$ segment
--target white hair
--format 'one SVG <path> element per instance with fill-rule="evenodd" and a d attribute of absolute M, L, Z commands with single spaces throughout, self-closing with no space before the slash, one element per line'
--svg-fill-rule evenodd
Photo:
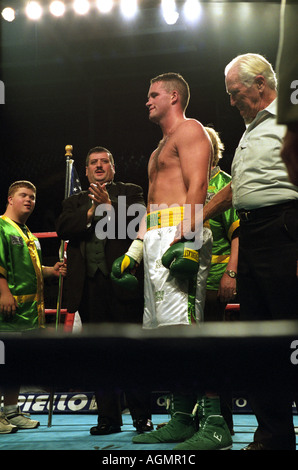
<path fill-rule="evenodd" d="M 258 54 L 249 53 L 247 54 L 240 55 L 235 58 L 226 66 L 225 71 L 225 77 L 228 73 L 234 66 L 238 67 L 240 81 L 246 86 L 249 87 L 252 85 L 254 80 L 257 75 L 262 75 L 266 80 L 268 85 L 271 89 L 276 90 L 277 88 L 277 80 L 276 75 L 271 64 L 262 56 Z"/>

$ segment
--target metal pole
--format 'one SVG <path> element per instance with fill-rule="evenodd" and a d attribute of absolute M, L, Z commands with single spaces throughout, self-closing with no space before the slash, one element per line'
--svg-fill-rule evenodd
<path fill-rule="evenodd" d="M 70 187 L 71 169 L 73 162 L 72 158 L 71 160 L 73 147 L 70 144 L 65 147 L 66 166 L 65 189 L 64 197 L 65 199 L 69 196 L 70 192 Z M 58 296 L 57 300 L 56 321 L 56 331 L 60 325 L 61 315 L 62 296 L 63 288 L 63 278 L 60 273 L 59 279 Z M 52 423 L 53 410 L 54 406 L 54 387 L 52 387 L 49 396 L 49 406 L 48 423 L 48 427 L 51 427 Z M 64 260 L 64 249 L 65 243 L 62 239 L 60 246 L 59 258 L 62 263 Z"/>
<path fill-rule="evenodd" d="M 70 187 L 71 169 L 73 162 L 72 158 L 71 160 L 73 147 L 70 145 L 65 146 L 66 167 L 65 188 L 65 192 L 64 197 L 65 199 L 69 197 L 70 191 Z M 59 279 L 59 283 L 57 303 L 56 320 L 56 331 L 60 323 L 61 315 L 62 292 L 63 290 L 63 278 L 60 274 Z M 64 260 L 64 247 L 65 243 L 62 239 L 60 247 L 60 261 L 63 262 Z"/>

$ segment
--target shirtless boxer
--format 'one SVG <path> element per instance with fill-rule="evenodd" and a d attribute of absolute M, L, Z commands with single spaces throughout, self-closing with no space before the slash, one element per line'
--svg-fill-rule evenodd
<path fill-rule="evenodd" d="M 129 282 L 129 271 L 137 265 L 143 258 L 145 275 L 145 304 L 143 322 L 143 328 L 155 328 L 165 326 L 194 324 L 203 319 L 205 289 L 211 258 L 212 238 L 210 229 L 198 223 L 200 208 L 205 202 L 208 184 L 211 156 L 211 144 L 207 134 L 203 127 L 197 120 L 186 118 L 185 113 L 189 100 L 189 88 L 183 77 L 174 73 L 167 73 L 152 79 L 146 105 L 149 110 L 149 119 L 160 126 L 164 136 L 150 158 L 148 168 L 149 183 L 147 216 L 141 225 L 138 237 L 124 256 L 115 261 L 112 272 L 115 282 Z M 197 398 L 191 393 L 175 392 L 172 396 L 171 411 L 172 417 L 167 425 L 146 435 L 139 435 L 132 439 L 134 443 L 178 442 L 185 441 L 196 434 L 195 420 L 192 414 Z M 222 416 L 217 416 L 217 423 L 211 423 L 212 431 L 222 436 L 221 443 L 200 438 L 199 448 L 221 448 L 230 446 L 230 434 L 226 440 L 224 422 L 218 428 L 218 419 L 223 420 Z M 204 414 L 206 418 L 202 422 L 207 424 L 207 413 L 219 415 L 219 405 L 217 400 L 209 401 L 204 397 Z M 199 237 L 202 242 L 200 247 L 198 241 Z"/>

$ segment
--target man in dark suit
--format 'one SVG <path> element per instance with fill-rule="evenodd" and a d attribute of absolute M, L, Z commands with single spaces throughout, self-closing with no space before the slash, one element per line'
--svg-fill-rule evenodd
<path fill-rule="evenodd" d="M 135 204 L 136 208 L 146 210 L 142 187 L 130 183 L 114 182 L 115 168 L 113 156 L 110 151 L 103 147 L 95 147 L 88 152 L 86 162 L 86 175 L 90 185 L 88 191 L 83 191 L 66 199 L 63 203 L 62 212 L 58 219 L 56 228 L 59 237 L 64 240 L 68 240 L 67 257 L 68 271 L 66 285 L 67 311 L 72 312 L 79 311 L 83 325 L 87 323 L 141 323 L 144 303 L 142 269 L 139 274 L 138 290 L 131 292 L 124 291 L 112 284 L 110 277 L 111 267 L 114 260 L 126 251 L 131 242 L 126 229 L 131 217 L 126 217 L 127 208 Z M 98 411 L 98 425 L 90 429 L 92 435 L 102 435 L 121 431 L 122 418 L 121 413 L 120 395 L 115 392 L 104 393 L 96 392 Z M 144 432 L 152 429 L 150 409 L 150 396 L 126 390 L 126 398 L 137 432 Z"/>

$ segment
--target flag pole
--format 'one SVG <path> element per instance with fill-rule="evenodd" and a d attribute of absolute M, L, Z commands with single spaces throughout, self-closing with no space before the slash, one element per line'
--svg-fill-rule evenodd
<path fill-rule="evenodd" d="M 66 165 L 65 189 L 64 196 L 65 199 L 69 197 L 70 193 L 71 177 L 71 168 L 73 163 L 72 154 L 73 149 L 72 145 L 66 145 L 65 149 Z M 63 278 L 60 273 L 59 279 L 59 283 L 57 303 L 56 316 L 56 331 L 60 323 L 61 317 L 62 294 L 63 288 Z M 65 243 L 62 239 L 61 241 L 59 255 L 60 261 L 64 263 L 64 251 Z"/>
<path fill-rule="evenodd" d="M 73 163 L 72 156 L 72 152 L 73 148 L 72 145 L 66 145 L 65 149 L 66 165 L 65 189 L 64 196 L 65 200 L 70 194 L 71 168 Z M 59 276 L 59 282 L 57 303 L 56 318 L 56 331 L 60 323 L 61 315 L 62 294 L 63 290 L 63 278 L 61 274 Z M 53 410 L 54 404 L 54 387 L 52 386 L 50 391 L 49 398 L 48 427 L 51 427 L 52 423 Z M 59 255 L 60 262 L 64 262 L 64 253 L 65 241 L 61 240 Z"/>

